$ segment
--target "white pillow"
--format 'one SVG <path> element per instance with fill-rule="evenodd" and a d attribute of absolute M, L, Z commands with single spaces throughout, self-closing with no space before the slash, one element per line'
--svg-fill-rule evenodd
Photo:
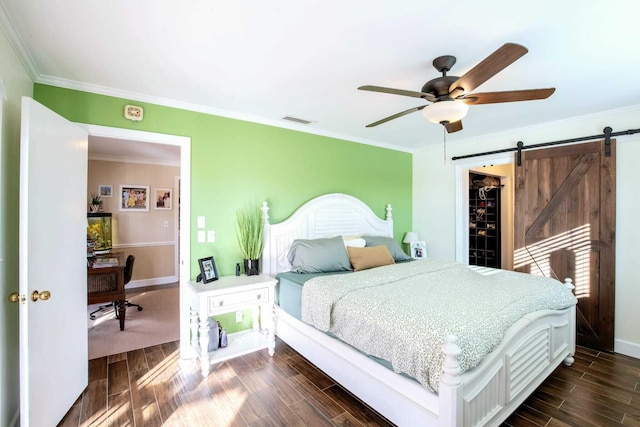
<path fill-rule="evenodd" d="M 288 254 L 290 250 L 291 245 L 289 245 L 278 255 L 277 260 L 277 271 L 280 272 L 284 272 L 292 270 L 292 266 L 288 259 Z"/>
<path fill-rule="evenodd" d="M 349 238 L 343 240 L 345 247 L 357 247 L 362 248 L 366 246 L 366 240 L 362 238 Z"/>

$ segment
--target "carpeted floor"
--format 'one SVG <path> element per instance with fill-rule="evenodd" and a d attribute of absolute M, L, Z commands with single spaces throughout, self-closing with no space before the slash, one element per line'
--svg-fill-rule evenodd
<path fill-rule="evenodd" d="M 143 306 L 143 311 L 138 311 L 136 307 L 129 307 L 126 312 L 124 332 L 119 330 L 119 323 L 112 308 L 96 314 L 96 320 L 88 319 L 88 336 L 89 360 L 105 356 L 129 351 L 177 340 L 179 339 L 179 290 L 177 286 L 168 288 L 137 293 L 126 295 L 129 301 Z M 100 305 L 88 306 L 87 314 L 93 311 Z"/>

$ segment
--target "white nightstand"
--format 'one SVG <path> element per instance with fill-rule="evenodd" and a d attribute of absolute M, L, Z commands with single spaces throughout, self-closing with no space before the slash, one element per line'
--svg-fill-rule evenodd
<path fill-rule="evenodd" d="M 276 279 L 262 275 L 244 276 L 222 276 L 219 280 L 207 283 L 191 281 L 189 285 L 191 314 L 191 343 L 200 359 L 202 375 L 208 376 L 211 361 L 218 362 L 261 349 L 268 348 L 269 355 L 273 356 L 275 351 L 274 302 L 274 291 Z M 209 317 L 225 313 L 243 310 L 247 308 L 253 308 L 253 326 L 251 330 L 236 333 L 228 335 L 228 346 L 208 353 L 209 335 Z M 262 331 L 258 328 L 260 322 Z"/>

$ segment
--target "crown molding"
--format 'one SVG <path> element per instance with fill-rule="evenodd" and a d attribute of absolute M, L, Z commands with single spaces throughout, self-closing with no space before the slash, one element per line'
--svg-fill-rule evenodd
<path fill-rule="evenodd" d="M 32 56 L 27 49 L 24 43 L 8 13 L 3 3 L 0 1 L 0 27 L 6 35 L 9 42 L 13 47 L 24 66 L 32 81 L 36 82 L 40 75 L 38 71 Z"/>
<path fill-rule="evenodd" d="M 108 96 L 134 101 L 149 103 L 184 110 L 196 112 L 250 122 L 312 134 L 326 137 L 399 151 L 413 153 L 414 150 L 378 141 L 354 137 L 338 133 L 309 127 L 282 120 L 276 120 L 253 115 L 196 104 L 129 91 L 50 76 L 42 75 L 38 78 L 37 83 Z"/>

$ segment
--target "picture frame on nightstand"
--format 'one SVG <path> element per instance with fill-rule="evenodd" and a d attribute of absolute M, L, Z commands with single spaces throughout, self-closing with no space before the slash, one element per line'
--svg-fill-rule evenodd
<path fill-rule="evenodd" d="M 201 279 L 204 283 L 208 283 L 217 280 L 219 278 L 216 266 L 213 257 L 208 257 L 197 260 L 200 268 L 200 274 L 197 279 Z"/>
<path fill-rule="evenodd" d="M 415 241 L 410 243 L 410 254 L 413 259 L 421 259 L 426 258 L 427 254 L 426 247 L 426 243 L 423 241 Z"/>

